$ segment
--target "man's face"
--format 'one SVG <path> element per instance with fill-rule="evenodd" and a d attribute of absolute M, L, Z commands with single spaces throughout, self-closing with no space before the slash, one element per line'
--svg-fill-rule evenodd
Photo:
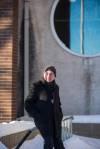
<path fill-rule="evenodd" d="M 45 80 L 48 82 L 53 82 L 51 81 L 55 80 L 55 75 L 52 71 L 49 70 L 45 72 L 44 73 L 43 75 L 44 79 Z"/>

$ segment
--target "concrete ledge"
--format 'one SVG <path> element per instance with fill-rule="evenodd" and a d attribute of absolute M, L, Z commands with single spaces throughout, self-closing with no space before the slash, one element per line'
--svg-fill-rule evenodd
<path fill-rule="evenodd" d="M 10 149 L 17 145 L 25 135 L 27 132 L 27 131 L 28 130 L 24 131 L 13 134 L 1 137 L 0 140 L 0 141 L 4 144 Z M 34 138 L 38 133 L 39 135 L 39 131 L 37 129 L 33 131 L 27 139 L 28 140 Z"/>
<path fill-rule="evenodd" d="M 96 138 L 100 138 L 100 124 L 96 123 L 98 124 L 94 123 L 74 123 L 72 124 L 73 128 L 73 132 L 74 134 L 88 137 Z"/>

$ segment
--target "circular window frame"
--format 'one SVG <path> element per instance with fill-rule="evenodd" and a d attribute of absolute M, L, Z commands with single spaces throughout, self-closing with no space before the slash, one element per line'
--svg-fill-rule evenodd
<path fill-rule="evenodd" d="M 50 19 L 50 24 L 53 35 L 59 46 L 67 52 L 80 57 L 87 57 L 85 58 L 90 57 L 95 57 L 100 56 L 100 54 L 88 55 L 79 54 L 72 51 L 72 50 L 65 46 L 65 45 L 58 36 L 55 29 L 54 22 L 54 16 L 56 8 L 60 0 L 55 0 L 55 2 L 54 2 L 51 10 Z"/>

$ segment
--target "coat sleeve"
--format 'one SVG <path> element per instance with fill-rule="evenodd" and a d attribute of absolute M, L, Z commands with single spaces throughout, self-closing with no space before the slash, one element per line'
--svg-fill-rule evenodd
<path fill-rule="evenodd" d="M 62 109 L 61 104 L 59 93 L 59 85 L 58 88 L 58 96 L 59 108 L 61 117 L 63 117 Z"/>
<path fill-rule="evenodd" d="M 59 93 L 59 87 L 57 87 L 58 89 L 58 96 L 59 102 L 59 106 L 61 106 L 61 103 Z"/>
<path fill-rule="evenodd" d="M 34 83 L 30 89 L 29 94 L 26 99 L 25 102 L 25 108 L 29 115 L 29 116 L 34 117 L 38 114 L 38 111 L 36 107 L 36 103 L 38 99 L 38 94 L 37 85 L 35 84 Z"/>

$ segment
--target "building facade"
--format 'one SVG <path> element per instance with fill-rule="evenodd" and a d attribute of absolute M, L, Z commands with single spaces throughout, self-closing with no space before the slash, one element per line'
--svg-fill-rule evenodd
<path fill-rule="evenodd" d="M 49 65 L 54 65 L 57 70 L 57 76 L 56 80 L 60 87 L 60 94 L 63 112 L 64 114 L 69 115 L 83 115 L 100 114 L 100 73 L 99 66 L 100 58 L 99 54 L 100 52 L 96 55 L 86 55 L 83 53 L 78 53 L 77 50 L 72 52 L 71 48 L 73 49 L 75 43 L 74 41 L 71 45 L 71 41 L 79 38 L 76 30 L 76 32 L 72 30 L 76 25 L 79 21 L 73 27 L 69 21 L 75 22 L 77 19 L 73 21 L 73 17 L 69 17 L 77 10 L 74 8 L 79 8 L 78 0 L 74 1 L 77 3 L 69 4 L 73 2 L 71 1 L 67 2 L 58 0 L 32 0 L 28 1 L 8 0 L 1 0 L 0 3 L 0 121 L 9 121 L 18 117 L 24 115 L 24 100 L 28 94 L 29 88 L 33 82 L 41 78 L 43 69 Z M 96 6 L 100 7 L 100 2 L 97 0 L 95 1 L 90 1 L 88 9 L 93 6 L 96 1 Z M 58 16 L 64 15 L 62 9 L 66 10 L 65 16 L 60 18 Z M 98 23 L 100 18 L 99 12 L 96 12 Z M 89 33 L 94 36 L 92 28 Z M 79 49 L 79 45 L 74 48 Z M 62 22 L 66 22 L 64 26 Z M 79 42 L 76 40 L 77 46 Z M 82 33 L 80 36 L 83 39 Z M 69 12 L 69 7 L 71 9 Z M 82 16 L 80 15 L 80 16 L 82 20 Z M 67 43 L 64 45 L 65 41 Z M 96 31 L 99 32 L 99 29 Z"/>

